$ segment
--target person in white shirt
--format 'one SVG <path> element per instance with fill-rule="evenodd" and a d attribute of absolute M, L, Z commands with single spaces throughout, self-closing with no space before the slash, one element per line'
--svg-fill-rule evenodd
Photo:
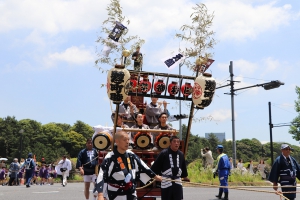
<path fill-rule="evenodd" d="M 209 147 L 205 147 L 207 148 L 201 149 L 201 155 L 204 159 L 205 157 L 205 168 L 212 168 L 213 166 L 214 160 L 212 156 L 212 153 Z"/>
<path fill-rule="evenodd" d="M 69 172 L 72 168 L 71 162 L 67 157 L 65 154 L 56 166 L 55 170 L 58 172 L 56 173 L 62 177 L 62 184 L 64 188 L 67 184 L 67 177 L 69 177 Z"/>

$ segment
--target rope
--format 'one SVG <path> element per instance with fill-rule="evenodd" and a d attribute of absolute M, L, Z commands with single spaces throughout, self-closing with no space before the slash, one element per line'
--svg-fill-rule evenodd
<path fill-rule="evenodd" d="M 207 187 L 224 188 L 239 190 L 248 191 L 256 192 L 267 193 L 275 194 L 281 196 L 279 197 L 288 200 L 290 200 L 282 195 L 285 193 L 299 193 L 297 192 L 289 192 L 273 191 L 261 190 L 247 189 L 247 186 L 242 187 L 230 186 L 221 186 L 213 185 L 198 183 L 189 182 L 176 180 L 167 179 L 163 178 L 162 180 L 164 180 L 174 182 L 179 182 L 187 184 L 196 185 Z M 279 185 L 278 187 L 280 187 Z M 257 188 L 259 188 L 258 186 Z"/>
<path fill-rule="evenodd" d="M 141 187 L 135 189 L 138 190 L 143 189 L 149 186 L 157 180 L 153 179 L 154 180 L 150 181 L 151 182 Z"/>
<path fill-rule="evenodd" d="M 86 165 L 99 158 L 99 156 L 96 157 L 88 162 L 82 165 Z"/>

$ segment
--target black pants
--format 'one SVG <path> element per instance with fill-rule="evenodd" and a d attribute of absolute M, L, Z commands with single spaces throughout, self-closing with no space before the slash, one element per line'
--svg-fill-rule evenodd
<path fill-rule="evenodd" d="M 18 184 L 19 186 L 19 181 L 17 177 L 10 177 L 8 185 L 12 186 L 12 185 L 15 180 L 17 186 Z"/>
<path fill-rule="evenodd" d="M 296 193 L 284 193 L 283 196 L 284 196 L 290 200 L 294 200 L 296 197 Z M 282 190 L 282 192 L 296 192 L 296 188 L 294 187 L 288 188 L 290 187 L 283 187 Z"/>
<path fill-rule="evenodd" d="M 173 181 L 172 186 L 171 186 L 167 188 L 161 188 L 161 200 L 182 200 L 183 198 L 183 192 L 182 185 L 180 185 L 176 183 L 175 184 Z"/>

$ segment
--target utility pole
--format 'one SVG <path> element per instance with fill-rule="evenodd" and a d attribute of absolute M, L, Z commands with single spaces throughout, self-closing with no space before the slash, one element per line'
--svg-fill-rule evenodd
<path fill-rule="evenodd" d="M 271 159 L 271 165 L 272 165 L 274 160 L 273 151 L 273 146 L 272 131 L 273 126 L 272 122 L 271 111 L 271 102 L 268 102 L 269 112 L 269 121 L 270 137 L 270 143 Z"/>
<path fill-rule="evenodd" d="M 230 77 L 230 83 L 226 85 L 215 88 L 217 89 L 225 87 L 230 86 L 230 93 L 223 93 L 225 94 L 229 94 L 231 97 L 231 105 L 232 125 L 232 140 L 233 144 L 232 148 L 233 154 L 233 162 L 234 168 L 236 165 L 236 149 L 235 130 L 235 124 L 234 105 L 234 96 L 236 91 L 240 90 L 247 89 L 255 87 L 262 87 L 266 90 L 274 89 L 279 87 L 282 85 L 284 85 L 285 84 L 277 80 L 261 84 L 258 84 L 246 87 L 235 89 L 234 88 L 234 82 L 240 82 L 238 81 L 234 81 L 233 78 L 234 74 L 233 73 L 233 63 L 234 62 L 230 61 L 229 69 Z M 271 153 L 273 153 L 272 139 L 272 131 L 270 127 L 271 146 Z M 271 112 L 270 115 L 270 124 L 272 124 L 271 121 Z M 272 155 L 272 160 L 273 158 L 273 154 Z"/>
<path fill-rule="evenodd" d="M 234 106 L 234 86 L 233 75 L 234 77 L 233 70 L 233 63 L 234 62 L 230 61 L 229 69 L 230 75 L 230 86 L 231 104 L 231 108 L 232 124 L 232 140 L 233 144 L 232 148 L 233 156 L 233 166 L 236 167 L 236 148 L 235 131 L 235 123 Z"/>

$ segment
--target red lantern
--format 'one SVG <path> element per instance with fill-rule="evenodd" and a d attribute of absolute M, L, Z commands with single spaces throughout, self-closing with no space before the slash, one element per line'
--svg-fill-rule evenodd
<path fill-rule="evenodd" d="M 161 95 L 162 91 L 163 93 L 166 87 L 164 82 L 162 81 L 164 80 L 159 79 L 158 81 L 154 83 L 154 91 L 157 92 L 155 93 L 159 95 L 160 93 Z"/>
<path fill-rule="evenodd" d="M 142 81 L 140 81 L 139 85 L 139 89 L 142 93 L 146 93 L 150 91 L 151 87 L 151 83 L 148 78 L 148 76 L 144 76 Z"/>
<path fill-rule="evenodd" d="M 190 95 L 192 93 L 193 89 L 192 90 L 193 86 L 192 88 L 191 83 L 187 82 L 185 84 L 181 86 L 181 90 L 182 94 L 186 97 Z"/>
<path fill-rule="evenodd" d="M 168 85 L 168 91 L 170 95 L 171 96 L 172 96 L 176 95 L 179 91 L 179 87 L 176 81 L 172 81 L 172 83 Z"/>
<path fill-rule="evenodd" d="M 131 75 L 130 82 L 131 91 L 134 92 L 136 91 L 137 81 L 137 77 L 135 75 Z"/>

